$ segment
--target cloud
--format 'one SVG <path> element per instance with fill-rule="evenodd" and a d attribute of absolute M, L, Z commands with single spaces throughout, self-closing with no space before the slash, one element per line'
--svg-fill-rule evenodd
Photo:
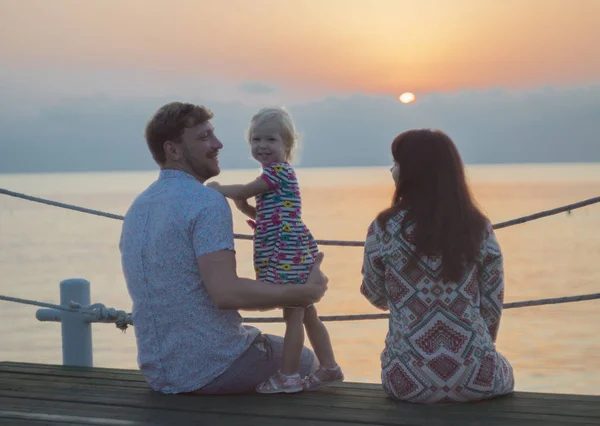
<path fill-rule="evenodd" d="M 260 82 L 243 82 L 238 86 L 238 90 L 243 93 L 258 95 L 274 93 L 277 89 L 276 88 Z"/>
<path fill-rule="evenodd" d="M 302 167 L 366 166 L 386 165 L 390 163 L 390 144 L 395 136 L 406 129 L 426 127 L 444 130 L 454 139 L 466 163 L 592 162 L 600 160 L 600 85 L 584 88 L 559 89 L 547 88 L 522 92 L 510 92 L 500 89 L 485 91 L 468 91 L 451 94 L 435 94 L 420 98 L 416 104 L 403 105 L 393 97 L 358 95 L 328 98 L 318 101 L 288 104 L 302 138 Z M 173 97 L 116 99 L 105 96 L 75 98 L 41 109 L 36 116 L 20 117 L 7 112 L 0 117 L 0 173 L 27 172 L 122 170 L 139 170 L 155 168 L 142 135 L 146 121 L 156 109 Z M 225 146 L 220 157 L 224 168 L 253 168 L 257 165 L 251 158 L 244 137 L 250 118 L 258 107 L 238 102 L 214 101 L 190 98 L 185 100 L 204 103 L 215 112 L 214 125 Z"/>

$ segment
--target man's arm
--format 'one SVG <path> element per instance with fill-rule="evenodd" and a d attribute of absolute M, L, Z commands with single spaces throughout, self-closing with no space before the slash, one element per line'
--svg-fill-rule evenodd
<path fill-rule="evenodd" d="M 236 267 L 235 252 L 228 250 L 220 250 L 197 257 L 199 271 L 206 289 L 214 304 L 220 309 L 238 309 L 247 310 L 270 309 L 289 306 L 305 306 L 319 301 L 326 291 L 328 279 L 320 270 L 324 254 L 319 252 L 305 285 L 274 285 L 254 280 L 238 277 Z"/>
<path fill-rule="evenodd" d="M 236 267 L 233 227 L 230 207 L 225 198 L 212 192 L 212 196 L 206 198 L 199 211 L 195 212 L 192 224 L 192 237 L 198 270 L 209 296 L 219 309 L 269 309 L 277 307 L 300 305 L 308 305 L 319 301 L 326 291 L 328 279 L 320 270 L 323 254 L 318 255 L 304 285 L 274 285 L 238 277 Z"/>

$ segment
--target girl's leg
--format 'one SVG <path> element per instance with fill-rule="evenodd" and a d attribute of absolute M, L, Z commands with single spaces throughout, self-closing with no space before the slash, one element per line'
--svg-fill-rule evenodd
<path fill-rule="evenodd" d="M 318 359 L 322 367 L 329 368 L 333 368 L 337 366 L 331 343 L 329 334 L 324 324 L 318 317 L 316 309 L 314 305 L 305 308 L 304 319 L 304 323 L 309 340 Z"/>
<path fill-rule="evenodd" d="M 305 309 L 304 322 L 309 339 L 318 358 L 321 365 L 317 371 L 308 375 L 304 383 L 304 389 L 310 391 L 344 381 L 344 374 L 335 359 L 328 331 L 323 323 L 318 317 L 316 309 L 313 305 Z"/>
<path fill-rule="evenodd" d="M 286 333 L 285 331 L 281 373 L 288 375 L 293 375 L 297 374 L 299 370 L 301 353 L 304 345 L 304 329 L 303 325 L 304 315 L 304 308 L 284 308 L 284 318 L 286 325 Z"/>
<path fill-rule="evenodd" d="M 299 373 L 301 357 L 304 344 L 304 328 L 303 324 L 304 312 L 304 308 L 284 308 L 284 317 L 286 324 L 286 330 L 283 344 L 282 355 L 282 364 L 281 368 L 278 372 L 256 387 L 256 391 L 260 393 L 295 393 L 304 390 L 304 382 Z"/>

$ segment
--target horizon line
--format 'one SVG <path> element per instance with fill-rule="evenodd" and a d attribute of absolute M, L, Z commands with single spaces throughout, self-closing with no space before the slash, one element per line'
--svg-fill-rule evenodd
<path fill-rule="evenodd" d="M 0 176 L 33 175 L 39 175 L 43 176 L 52 175 L 81 174 L 126 174 L 159 172 L 160 168 L 158 166 L 154 168 L 132 169 L 89 170 L 75 170 L 31 172 L 4 172 L 0 171 Z M 584 161 L 578 162 L 570 161 L 566 162 L 556 161 L 550 162 L 512 162 L 490 163 L 464 163 L 466 168 L 491 168 L 497 168 L 510 166 L 538 168 L 545 166 L 559 166 L 563 167 L 574 166 L 600 166 L 600 161 Z M 348 166 L 311 166 L 293 165 L 294 169 L 306 171 L 332 169 L 386 169 L 390 167 L 389 165 L 368 165 L 360 166 L 356 165 Z M 251 172 L 261 168 L 259 164 L 255 168 L 245 167 L 241 167 L 221 168 L 220 173 L 231 171 L 240 172 Z"/>

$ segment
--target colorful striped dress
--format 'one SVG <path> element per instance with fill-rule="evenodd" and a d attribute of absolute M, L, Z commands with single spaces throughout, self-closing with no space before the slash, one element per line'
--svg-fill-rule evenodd
<path fill-rule="evenodd" d="M 277 162 L 264 167 L 261 178 L 269 184 L 270 191 L 261 194 L 256 197 L 256 219 L 254 235 L 254 262 L 257 279 L 267 282 L 276 283 L 293 283 L 300 284 L 304 283 L 316 256 L 318 252 L 318 247 L 311 233 L 302 220 L 301 195 L 297 179 L 293 168 L 286 162 Z"/>
<path fill-rule="evenodd" d="M 387 222 L 385 232 L 375 220 L 369 228 L 364 251 L 362 293 L 375 307 L 390 311 L 389 329 L 381 356 L 383 388 L 391 396 L 400 400 L 422 403 L 455 402 L 479 400 L 512 392 L 514 387 L 513 369 L 510 364 L 496 349 L 495 344 L 503 307 L 504 285 L 503 260 L 500 248 L 491 226 L 487 227 L 477 263 L 467 267 L 461 281 L 445 284 L 440 280 L 441 262 L 439 257 L 420 257 L 413 268 L 405 268 L 416 249 L 400 231 L 406 212 L 402 211 Z M 409 236 L 414 227 L 410 225 L 405 229 Z"/>

